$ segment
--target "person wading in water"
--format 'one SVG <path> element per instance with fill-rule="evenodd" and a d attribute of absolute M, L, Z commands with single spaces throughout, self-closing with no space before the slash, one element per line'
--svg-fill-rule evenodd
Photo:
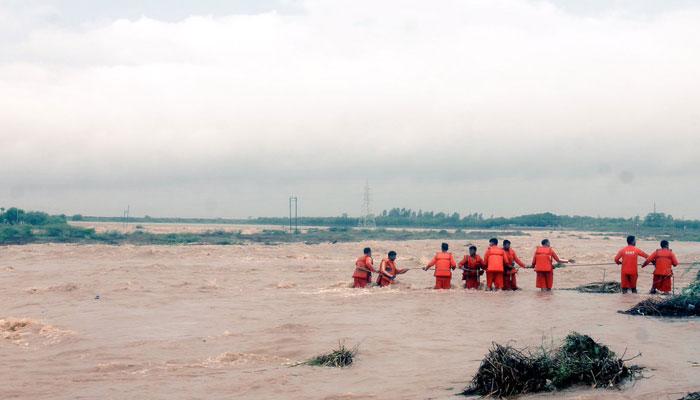
<path fill-rule="evenodd" d="M 637 293 L 638 265 L 639 256 L 645 259 L 650 256 L 640 249 L 636 247 L 636 237 L 631 235 L 627 237 L 627 246 L 619 250 L 614 259 L 615 263 L 621 266 L 621 288 L 624 295 L 629 289 L 633 293 Z"/>
<path fill-rule="evenodd" d="M 359 257 L 356 261 L 355 266 L 355 270 L 353 274 L 354 284 L 354 288 L 365 288 L 371 281 L 371 273 L 376 271 L 373 266 L 373 260 L 371 256 L 371 249 L 367 246 L 363 251 L 363 255 Z"/>
<path fill-rule="evenodd" d="M 463 286 L 467 289 L 478 289 L 480 286 L 480 275 L 483 274 L 484 263 L 481 257 L 477 253 L 477 247 L 472 244 L 469 248 L 469 254 L 464 256 L 464 258 L 460 261 L 459 266 L 464 271 L 461 279 L 465 282 Z"/>
<path fill-rule="evenodd" d="M 560 259 L 552 247 L 551 249 L 550 244 L 548 239 L 541 240 L 541 246 L 538 246 L 533 257 L 532 264 L 532 268 L 534 268 L 537 275 L 536 280 L 536 287 L 541 289 L 541 291 L 551 291 L 553 284 L 553 271 L 554 269 L 553 260 L 559 263 L 573 263 L 575 260 Z"/>
<path fill-rule="evenodd" d="M 663 239 L 660 243 L 661 248 L 653 252 L 642 264 L 642 268 L 646 267 L 650 263 L 655 265 L 652 287 L 649 294 L 656 294 L 657 290 L 667 295 L 672 289 L 672 285 L 673 273 L 672 268 L 678 265 L 679 263 L 675 255 L 671 249 L 669 249 L 669 242 Z"/>
<path fill-rule="evenodd" d="M 422 269 L 426 271 L 432 267 L 435 266 L 435 271 L 434 275 L 436 280 L 435 289 L 451 289 L 451 283 L 452 272 L 456 267 L 456 263 L 452 254 L 453 253 L 448 252 L 449 247 L 447 243 L 441 243 L 441 252 L 436 253 L 432 260 Z"/>
<path fill-rule="evenodd" d="M 395 279 L 397 275 L 406 273 L 409 269 L 401 269 L 396 266 L 396 261 L 397 253 L 393 250 L 388 252 L 388 257 L 382 260 L 380 264 L 378 276 L 377 283 L 380 287 L 384 287 L 396 283 Z"/>

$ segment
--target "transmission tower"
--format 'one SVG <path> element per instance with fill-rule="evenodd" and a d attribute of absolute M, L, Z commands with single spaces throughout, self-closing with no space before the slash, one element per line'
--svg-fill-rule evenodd
<path fill-rule="evenodd" d="M 299 233 L 298 226 L 298 197 L 293 195 L 289 197 L 289 229 L 290 233 Z"/>
<path fill-rule="evenodd" d="M 362 209 L 362 214 L 359 223 L 360 227 L 365 228 L 375 228 L 376 224 L 374 215 L 371 210 L 371 194 L 370 187 L 368 181 L 366 181 L 363 198 Z"/>
<path fill-rule="evenodd" d="M 125 209 L 123 214 L 124 218 L 124 227 L 125 229 L 128 227 L 130 210 L 130 204 L 129 206 L 128 204 L 127 209 Z"/>

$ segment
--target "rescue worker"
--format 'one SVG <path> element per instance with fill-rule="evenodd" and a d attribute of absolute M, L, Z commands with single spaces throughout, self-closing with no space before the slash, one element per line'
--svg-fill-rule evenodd
<path fill-rule="evenodd" d="M 630 288 L 633 294 L 638 292 L 636 287 L 638 275 L 638 257 L 642 257 L 645 259 L 650 256 L 640 249 L 636 247 L 636 237 L 631 235 L 627 237 L 627 246 L 619 250 L 614 259 L 615 263 L 621 266 L 621 285 L 622 293 L 625 294 Z"/>
<path fill-rule="evenodd" d="M 378 276 L 377 283 L 380 287 L 384 287 L 389 285 L 395 283 L 395 278 L 400 274 L 406 273 L 409 269 L 399 269 L 396 265 L 395 261 L 397 256 L 396 252 L 392 250 L 388 252 L 388 258 L 383 259 L 380 264 Z"/>
<path fill-rule="evenodd" d="M 657 290 L 662 292 L 664 294 L 668 294 L 672 289 L 672 279 L 673 273 L 672 268 L 679 264 L 677 259 L 673 251 L 669 249 L 669 242 L 663 239 L 660 243 L 661 248 L 655 251 L 642 263 L 642 269 L 651 263 L 655 265 L 655 269 L 653 275 L 653 283 L 649 294 L 656 294 Z"/>
<path fill-rule="evenodd" d="M 435 266 L 435 271 L 434 275 L 436 280 L 435 285 L 435 289 L 451 289 L 451 283 L 452 272 L 456 267 L 456 263 L 452 254 L 448 250 L 449 247 L 447 243 L 441 243 L 441 252 L 436 253 L 432 260 L 422 269 L 426 271 L 432 267 Z"/>
<path fill-rule="evenodd" d="M 498 239 L 494 238 L 489 240 L 489 247 L 485 253 L 483 258 L 483 262 L 486 267 L 486 275 L 487 279 L 486 288 L 488 290 L 497 290 L 503 288 L 503 278 L 505 266 L 511 264 L 511 262 L 508 255 L 502 248 L 498 247 Z"/>
<path fill-rule="evenodd" d="M 534 268 L 536 273 L 536 287 L 541 289 L 541 291 L 551 291 L 553 284 L 553 272 L 554 268 L 553 264 L 553 260 L 559 263 L 574 263 L 574 260 L 560 259 L 552 247 L 550 247 L 550 242 L 547 238 L 541 241 L 541 246 L 538 246 L 533 256 L 532 263 L 532 268 Z"/>
<path fill-rule="evenodd" d="M 371 256 L 371 249 L 367 246 L 363 251 L 363 255 L 359 257 L 356 261 L 356 266 L 355 270 L 353 274 L 354 284 L 354 288 L 365 288 L 371 281 L 371 273 L 376 271 L 373 266 L 373 260 Z"/>
<path fill-rule="evenodd" d="M 477 253 L 477 247 L 472 244 L 469 248 L 469 254 L 464 256 L 458 265 L 464 271 L 461 279 L 465 282 L 464 287 L 467 289 L 478 289 L 480 285 L 480 277 L 483 273 L 484 263 L 482 258 Z"/>
<path fill-rule="evenodd" d="M 513 266 L 517 264 L 519 268 L 525 268 L 526 266 L 518 257 L 514 250 L 511 247 L 511 242 L 508 240 L 503 240 L 503 249 L 507 254 L 511 262 L 511 263 L 506 266 L 504 273 L 504 290 L 519 290 L 516 277 L 519 270 Z"/>

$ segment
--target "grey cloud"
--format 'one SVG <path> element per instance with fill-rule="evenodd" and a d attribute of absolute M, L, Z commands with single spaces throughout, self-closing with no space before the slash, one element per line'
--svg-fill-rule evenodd
<path fill-rule="evenodd" d="M 700 83 L 696 78 L 700 57 L 700 8 L 679 1 L 662 9 L 655 7 L 640 20 L 602 10 L 602 2 L 589 14 L 566 2 L 510 0 L 453 4 L 452 8 L 420 2 L 370 2 L 238 3 L 206 13 L 207 3 L 176 2 L 171 10 L 152 1 L 152 11 L 136 13 L 136 1 L 99 8 L 95 2 L 77 11 L 75 2 L 35 2 L 17 18 L 31 22 L 11 29 L 27 30 L 14 41 L 0 41 L 0 158 L 4 186 L 0 191 L 0 201 L 57 211 L 114 214 L 126 203 L 150 215 L 231 216 L 274 214 L 289 192 L 301 194 L 307 214 L 358 213 L 361 185 L 368 177 L 377 190 L 377 208 L 397 206 L 509 215 L 537 211 L 631 216 L 646 211 L 649 193 L 663 184 L 669 195 L 657 200 L 673 213 L 700 217 L 687 200 L 698 193 L 687 181 L 698 181 Z M 0 6 L 0 20 L 11 20 L 19 3 Z M 618 1 L 612 9 L 637 7 Z M 288 6 L 295 10 L 271 12 Z"/>

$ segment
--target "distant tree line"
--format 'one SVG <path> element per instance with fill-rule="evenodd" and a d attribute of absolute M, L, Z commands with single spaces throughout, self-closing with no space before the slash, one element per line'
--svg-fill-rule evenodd
<path fill-rule="evenodd" d="M 463 216 L 456 212 L 451 213 L 416 210 L 401 208 L 393 208 L 383 211 L 375 217 L 376 225 L 382 227 L 410 227 L 472 229 L 493 229 L 514 227 L 519 228 L 551 228 L 605 231 L 615 230 L 622 231 L 630 231 L 638 229 L 657 229 L 700 230 L 700 220 L 693 220 L 675 219 L 670 215 L 662 213 L 649 213 L 645 217 L 619 218 L 557 215 L 549 212 L 511 217 L 497 217 L 485 218 L 481 213 L 474 213 Z M 346 226 L 350 227 L 359 225 L 359 218 L 352 218 L 344 215 L 340 217 L 306 217 L 300 218 L 300 223 L 304 225 L 333 226 Z M 261 217 L 244 221 L 249 223 L 270 224 L 288 224 L 288 218 Z"/>
<path fill-rule="evenodd" d="M 41 225 L 58 224 L 66 223 L 66 215 L 49 215 L 48 213 L 37 211 L 27 211 L 15 207 L 11 207 L 6 210 L 4 207 L 0 207 L 0 224 L 13 225 L 20 225 L 24 224 L 37 226 Z"/>
<path fill-rule="evenodd" d="M 55 243 L 86 243 L 119 244 L 127 243 L 141 245 L 147 244 L 168 245 L 191 244 L 207 244 L 220 245 L 254 243 L 270 244 L 300 242 L 308 244 L 346 242 L 357 242 L 365 240 L 408 240 L 429 239 L 442 240 L 485 239 L 495 232 L 470 231 L 422 230 L 405 230 L 383 229 L 365 230 L 348 227 L 308 228 L 293 235 L 282 229 L 268 229 L 253 233 L 243 233 L 239 230 L 227 230 L 215 229 L 194 233 L 189 232 L 173 233 L 155 233 L 146 231 L 143 226 L 136 224 L 134 231 L 126 232 L 111 231 L 98 233 L 92 228 L 87 228 L 74 224 L 69 224 L 66 215 L 53 216 L 43 212 L 32 211 L 28 212 L 13 207 L 7 210 L 0 208 L 0 244 Z M 505 231 L 498 234 L 511 236 L 524 235 L 522 231 Z M 92 218 L 75 215 L 69 218 L 75 222 Z M 139 220 L 166 222 L 161 220 L 148 217 Z M 182 219 L 179 221 L 193 223 L 192 220 Z M 214 220 L 220 224 L 223 220 Z M 199 223 L 205 219 L 197 219 Z"/>
<path fill-rule="evenodd" d="M 21 244 L 39 241 L 44 242 L 70 242 L 79 239 L 84 239 L 90 237 L 95 234 L 94 229 L 77 227 L 68 225 L 66 215 L 51 215 L 47 213 L 39 211 L 27 211 L 15 207 L 11 207 L 7 209 L 0 207 L 0 244 Z"/>
<path fill-rule="evenodd" d="M 407 209 L 408 208 L 394 208 L 383 211 L 374 218 L 378 227 L 413 227 L 436 228 L 479 228 L 491 229 L 509 227 L 578 229 L 585 230 L 602 230 L 657 229 L 700 230 L 700 220 L 675 219 L 672 215 L 661 213 L 649 213 L 644 218 L 638 217 L 627 218 L 556 215 L 548 212 L 510 217 L 485 217 L 480 213 L 472 213 L 463 216 L 456 212 L 449 213 Z M 190 218 L 154 217 L 129 217 L 129 222 L 163 223 L 251 224 L 287 225 L 290 220 L 286 217 L 261 217 L 242 219 L 204 218 Z M 68 219 L 65 215 L 50 215 L 44 212 L 36 211 L 25 212 L 24 210 L 13 207 L 8 209 L 0 208 L 0 224 L 21 225 L 45 225 L 66 223 Z M 299 217 L 299 224 L 309 226 L 357 227 L 361 219 L 344 214 L 336 217 Z M 124 217 L 95 217 L 76 214 L 69 218 L 73 221 L 114 222 L 124 222 Z"/>
<path fill-rule="evenodd" d="M 649 213 L 645 217 L 619 218 L 557 215 L 552 213 L 530 214 L 507 218 L 503 217 L 485 218 L 482 214 L 474 213 L 463 216 L 455 212 L 451 213 L 394 208 L 382 211 L 375 219 L 378 228 L 431 228 L 438 229 L 473 230 L 488 229 L 495 230 L 542 229 L 560 229 L 664 235 L 679 240 L 700 240 L 700 220 L 676 219 L 664 213 Z M 195 242 L 202 238 L 196 235 L 187 238 L 171 234 L 162 237 L 142 232 L 126 235 L 115 232 L 96 233 L 94 229 L 69 224 L 66 215 L 52 215 L 39 211 L 25 211 L 15 207 L 5 209 L 0 207 L 0 243 L 61 242 L 71 242 L 86 241 L 115 243 L 130 240 L 146 243 L 166 243 Z M 288 217 L 263 217 L 243 219 L 203 218 L 156 218 L 147 216 L 128 218 L 131 223 L 252 224 L 286 226 L 289 222 Z M 336 217 L 303 217 L 299 219 L 299 225 L 329 227 L 335 232 L 346 232 L 358 226 L 360 219 L 344 214 Z M 94 217 L 77 214 L 70 217 L 71 221 L 127 222 L 121 217 Z M 218 234 L 213 236 L 222 243 L 243 240 L 239 237 L 224 237 Z M 386 233 L 381 234 L 388 238 L 393 236 Z M 372 236 L 365 232 L 364 237 Z M 403 237 L 393 233 L 396 238 Z"/>

